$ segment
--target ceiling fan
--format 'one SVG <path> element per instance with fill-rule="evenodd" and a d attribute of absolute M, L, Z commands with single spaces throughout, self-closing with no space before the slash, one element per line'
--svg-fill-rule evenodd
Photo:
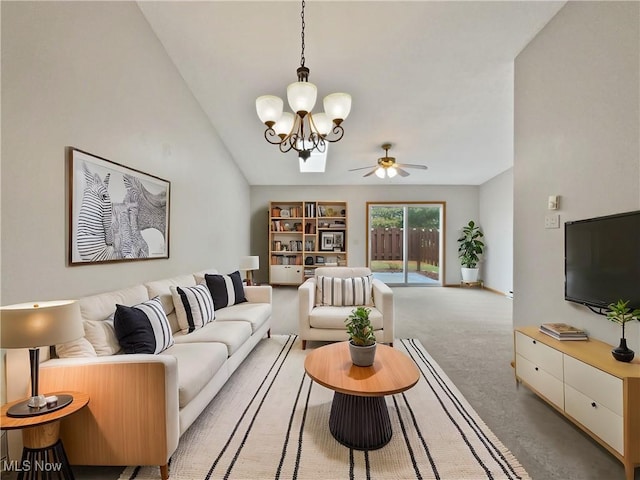
<path fill-rule="evenodd" d="M 385 156 L 378 159 L 376 166 L 361 167 L 359 168 L 351 169 L 348 171 L 355 171 L 367 169 L 372 169 L 362 177 L 367 177 L 375 173 L 380 178 L 386 178 L 384 177 L 392 178 L 398 175 L 405 177 L 411 174 L 403 168 L 412 168 L 426 170 L 428 167 L 424 165 L 412 164 L 406 164 L 396 163 L 396 158 L 388 156 L 388 151 L 391 147 L 391 144 L 386 143 L 381 146 L 385 151 Z"/>

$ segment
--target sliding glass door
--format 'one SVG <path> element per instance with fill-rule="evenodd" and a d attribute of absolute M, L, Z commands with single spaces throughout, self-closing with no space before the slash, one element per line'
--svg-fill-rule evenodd
<path fill-rule="evenodd" d="M 442 244 L 442 229 L 444 210 L 444 203 L 367 203 L 368 227 L 368 262 L 374 276 L 391 285 L 442 285 L 441 274 Z"/>

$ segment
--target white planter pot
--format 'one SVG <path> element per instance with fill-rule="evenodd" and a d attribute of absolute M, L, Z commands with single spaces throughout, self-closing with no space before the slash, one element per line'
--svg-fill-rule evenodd
<path fill-rule="evenodd" d="M 478 281 L 478 278 L 479 268 L 469 268 L 461 267 L 462 281 L 466 283 L 473 283 Z"/>

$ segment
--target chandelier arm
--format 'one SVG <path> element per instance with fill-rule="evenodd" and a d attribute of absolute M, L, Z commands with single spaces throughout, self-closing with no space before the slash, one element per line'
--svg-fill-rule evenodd
<path fill-rule="evenodd" d="M 323 140 L 328 142 L 333 143 L 338 141 L 341 140 L 344 135 L 344 131 L 343 127 L 339 125 L 335 125 L 332 130 L 331 133 L 338 136 L 333 138 L 329 138 L 329 136 L 325 136 L 324 135 Z"/>
<path fill-rule="evenodd" d="M 269 127 L 265 130 L 264 135 L 265 139 L 271 144 L 276 145 L 278 145 L 282 143 L 282 139 L 277 135 L 275 131 L 272 127 Z M 278 141 L 273 141 L 269 138 L 272 137 L 276 137 Z"/>

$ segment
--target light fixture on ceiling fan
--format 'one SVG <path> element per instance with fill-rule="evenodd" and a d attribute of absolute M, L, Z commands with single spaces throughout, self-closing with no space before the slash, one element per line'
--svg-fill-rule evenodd
<path fill-rule="evenodd" d="M 348 170 L 351 171 L 355 171 L 367 169 L 372 169 L 362 177 L 367 177 L 375 173 L 380 178 L 386 178 L 384 177 L 392 178 L 398 175 L 405 177 L 409 175 L 409 172 L 405 171 L 404 168 L 412 168 L 426 170 L 428 167 L 424 165 L 412 164 L 402 164 L 396 163 L 395 157 L 388 156 L 388 151 L 391 147 L 391 144 L 386 143 L 381 146 L 385 151 L 385 156 L 378 158 L 377 165 L 375 166 L 362 167 Z"/>
<path fill-rule="evenodd" d="M 337 142 L 344 136 L 344 130 L 341 124 L 347 118 L 351 108 L 351 95 L 344 93 L 334 93 L 326 96 L 323 101 L 325 112 L 312 114 L 312 110 L 315 105 L 317 94 L 317 87 L 312 83 L 308 82 L 309 70 L 305 65 L 305 22 L 304 15 L 305 1 L 302 0 L 301 59 L 300 66 L 297 70 L 298 81 L 290 84 L 287 88 L 287 97 L 289 105 L 295 113 L 283 112 L 283 100 L 279 97 L 272 95 L 264 95 L 256 98 L 256 108 L 259 119 L 267 126 L 264 135 L 266 140 L 271 144 L 278 145 L 281 152 L 285 153 L 293 149 L 298 152 L 299 158 L 306 160 L 314 149 L 322 153 L 326 148 L 326 142 Z"/>

